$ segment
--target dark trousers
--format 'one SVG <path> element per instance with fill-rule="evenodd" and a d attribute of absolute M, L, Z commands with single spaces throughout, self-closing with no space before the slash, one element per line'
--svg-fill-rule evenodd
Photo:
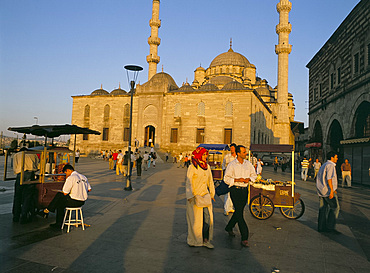
<path fill-rule="evenodd" d="M 210 219 L 210 215 L 209 212 L 208 207 L 204 207 L 203 210 L 203 224 L 202 233 L 203 239 L 207 239 L 208 241 L 209 237 Z"/>
<path fill-rule="evenodd" d="M 329 197 L 319 197 L 320 205 L 319 209 L 318 222 L 318 231 L 328 231 L 333 230 L 335 229 L 336 221 L 337 218 L 339 213 L 339 206 L 338 197 L 336 193 L 334 193 L 334 197 L 330 200 Z"/>
<path fill-rule="evenodd" d="M 79 157 L 75 157 L 75 163 L 78 163 Z"/>
<path fill-rule="evenodd" d="M 21 217 L 22 220 L 28 220 L 28 213 L 33 214 L 35 206 L 34 200 L 36 190 L 35 185 L 20 185 L 20 178 L 21 174 L 20 173 L 16 175 L 16 180 L 14 188 L 14 192 L 13 207 L 12 211 L 13 215 L 13 218 L 17 220 Z M 34 171 L 24 171 L 24 181 L 30 181 L 34 179 L 35 175 Z"/>
<path fill-rule="evenodd" d="M 241 241 L 248 240 L 249 234 L 249 230 L 247 225 L 244 219 L 244 209 L 246 205 L 248 196 L 248 189 L 247 187 L 243 188 L 238 188 L 234 186 L 230 188 L 230 196 L 234 206 L 235 210 L 225 229 L 228 231 L 232 231 L 232 230 L 237 223 L 241 234 Z"/>
<path fill-rule="evenodd" d="M 137 176 L 141 176 L 142 169 L 142 165 L 140 161 L 140 165 L 137 161 L 137 167 L 136 165 L 137 171 Z"/>
<path fill-rule="evenodd" d="M 80 207 L 84 205 L 85 201 L 76 200 L 71 198 L 70 195 L 65 195 L 61 192 L 58 192 L 50 203 L 47 208 L 50 211 L 55 212 L 56 210 L 56 223 L 61 226 L 63 221 L 64 215 L 64 211 L 66 207 Z"/>

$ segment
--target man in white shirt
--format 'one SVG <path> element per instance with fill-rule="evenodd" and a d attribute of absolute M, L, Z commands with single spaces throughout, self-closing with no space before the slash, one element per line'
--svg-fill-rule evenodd
<path fill-rule="evenodd" d="M 338 160 L 338 155 L 334 152 L 329 152 L 327 155 L 327 162 L 323 164 L 319 170 L 316 180 L 316 186 L 320 204 L 319 208 L 318 223 L 318 232 L 330 232 L 336 234 L 340 233 L 335 229 L 336 221 L 339 215 L 340 208 L 337 193 L 337 188 L 338 184 L 336 170 L 336 164 Z"/>
<path fill-rule="evenodd" d="M 63 171 L 66 175 L 66 180 L 63 187 L 62 192 L 58 192 L 48 206 L 44 211 L 48 215 L 49 211 L 54 212 L 56 209 L 56 223 L 49 226 L 60 229 L 62 225 L 64 214 L 64 209 L 67 207 L 80 207 L 84 204 L 88 197 L 88 192 L 92 191 L 87 179 L 84 175 L 77 173 L 74 169 L 70 164 L 66 164 L 63 169 Z"/>
<path fill-rule="evenodd" d="M 222 168 L 224 175 L 225 173 L 225 171 L 229 163 L 236 159 L 237 155 L 235 150 L 237 145 L 234 143 L 233 142 L 230 146 L 230 153 L 225 156 L 222 164 Z M 234 208 L 230 195 L 230 192 L 228 192 L 224 197 L 224 213 L 226 216 L 235 211 Z"/>
<path fill-rule="evenodd" d="M 247 153 L 246 148 L 241 145 L 237 145 L 236 150 L 237 158 L 229 164 L 226 170 L 224 178 L 224 182 L 229 185 L 230 189 L 230 195 L 235 208 L 235 211 L 233 215 L 225 228 L 229 235 L 234 237 L 235 235 L 233 229 L 237 223 L 241 234 L 241 243 L 243 247 L 248 247 L 248 243 L 249 231 L 243 215 L 245 205 L 246 205 L 248 197 L 248 185 L 250 180 L 254 182 L 257 177 L 255 169 L 251 163 L 247 159 L 246 161 Z"/>
<path fill-rule="evenodd" d="M 118 151 L 116 166 L 116 175 L 119 175 L 121 172 L 121 174 L 125 174 L 123 167 L 123 162 L 124 156 L 121 150 Z"/>
<path fill-rule="evenodd" d="M 149 155 L 147 151 L 146 150 L 143 156 L 143 167 L 146 172 L 148 169 L 148 165 Z"/>

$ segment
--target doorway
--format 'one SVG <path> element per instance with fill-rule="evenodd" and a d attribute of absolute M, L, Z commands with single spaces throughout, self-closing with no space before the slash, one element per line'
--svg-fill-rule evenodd
<path fill-rule="evenodd" d="M 155 143 L 155 127 L 150 125 L 149 125 L 145 127 L 144 145 L 145 146 L 147 146 L 154 147 Z"/>

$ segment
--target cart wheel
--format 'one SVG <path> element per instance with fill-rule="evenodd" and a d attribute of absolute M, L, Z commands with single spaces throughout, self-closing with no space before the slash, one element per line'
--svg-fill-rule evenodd
<path fill-rule="evenodd" d="M 300 199 L 298 199 L 294 204 L 293 208 L 281 207 L 280 206 L 280 210 L 283 216 L 289 219 L 296 219 L 300 218 L 303 214 L 305 210 L 305 207 L 304 202 Z"/>
<path fill-rule="evenodd" d="M 259 195 L 252 198 L 249 206 L 251 214 L 256 218 L 261 220 L 265 220 L 269 218 L 273 215 L 274 209 L 274 205 L 272 201 L 269 197 L 261 195 Z"/>

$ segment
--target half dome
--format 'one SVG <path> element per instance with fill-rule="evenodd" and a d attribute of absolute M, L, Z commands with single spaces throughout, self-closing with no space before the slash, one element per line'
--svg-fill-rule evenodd
<path fill-rule="evenodd" d="M 148 81 L 156 84 L 160 84 L 164 82 L 166 82 L 169 86 L 169 90 L 179 89 L 176 83 L 172 77 L 168 74 L 164 72 L 159 72 L 161 73 L 157 73 Z"/>
<path fill-rule="evenodd" d="M 226 85 L 228 83 L 233 81 L 233 78 L 226 76 L 219 76 L 215 77 L 209 80 L 209 83 L 217 85 Z"/>
<path fill-rule="evenodd" d="M 223 87 L 222 90 L 242 90 L 247 89 L 244 86 L 244 85 L 237 81 L 233 81 L 231 82 L 230 82 Z"/>
<path fill-rule="evenodd" d="M 116 89 L 110 92 L 111 95 L 127 95 L 128 93 L 124 90 L 120 88 Z"/>
<path fill-rule="evenodd" d="M 176 91 L 181 91 L 183 92 L 186 91 L 184 92 L 189 91 L 194 91 L 194 89 L 188 84 L 190 83 L 187 83 L 185 84 Z"/>
<path fill-rule="evenodd" d="M 208 83 L 204 85 L 199 88 L 200 91 L 214 91 L 219 90 L 217 86 L 213 84 L 209 83 Z"/>

